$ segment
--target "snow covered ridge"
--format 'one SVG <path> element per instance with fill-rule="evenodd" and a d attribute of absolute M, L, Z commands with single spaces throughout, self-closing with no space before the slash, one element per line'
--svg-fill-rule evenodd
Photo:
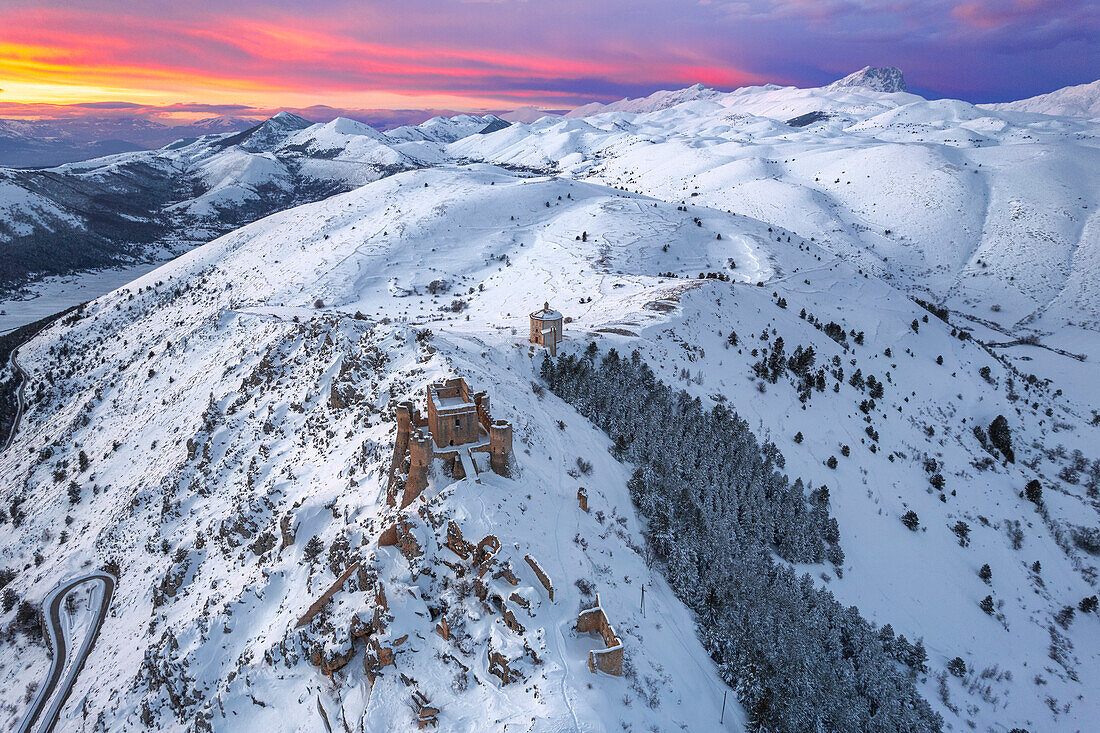
<path fill-rule="evenodd" d="M 1077 116 L 1091 118 L 1100 117 L 1100 79 L 1090 83 L 1072 86 L 1019 101 L 981 105 L 987 109 L 1014 111 L 1064 116 Z"/>
<path fill-rule="evenodd" d="M 395 172 L 422 166 L 435 160 L 432 151 L 382 134 L 367 125 L 342 118 L 318 125 L 284 112 L 244 131 L 178 141 L 158 150 L 128 153 L 45 170 L 0 171 L 0 289 L 18 287 L 34 277 L 150 259 L 164 259 L 270 213 L 345 191 Z"/>
<path fill-rule="evenodd" d="M 453 157 L 545 170 L 643 193 L 668 201 L 694 203 L 761 219 L 803 234 L 836 254 L 920 297 L 929 296 L 974 320 L 1005 331 L 1009 342 L 1018 331 L 1058 338 L 1064 327 L 1100 331 L 1100 291 L 1093 285 L 1100 260 L 1100 182 L 1092 173 L 1100 164 L 1100 123 L 1081 118 L 1056 117 L 990 109 L 955 100 L 926 100 L 883 81 L 893 73 L 866 71 L 820 89 L 752 87 L 683 102 L 670 108 L 644 112 L 600 111 L 580 119 L 547 118 L 452 143 L 447 149 Z"/>
<path fill-rule="evenodd" d="M 176 141 L 158 150 L 128 153 L 42 170 L 0 170 L 0 291 L 17 288 L 36 278 L 145 260 L 161 261 L 268 214 L 327 197 L 397 172 L 444 162 L 440 147 L 470 135 L 484 134 L 506 128 L 509 124 L 495 115 L 433 118 L 417 126 L 404 126 L 385 133 L 351 119 L 338 118 L 326 123 L 315 123 L 283 111 L 270 119 L 230 134 L 211 127 L 212 134 Z"/>
<path fill-rule="evenodd" d="M 55 582 L 114 560 L 119 577 L 111 612 L 61 715 L 62 726 L 110 730 L 315 730 L 324 723 L 364 730 L 408 730 L 424 715 L 446 730 L 715 730 L 729 682 L 725 727 L 735 731 L 779 706 L 809 720 L 879 712 L 839 708 L 841 684 L 778 701 L 768 673 L 752 674 L 745 642 L 730 643 L 718 666 L 709 657 L 731 615 L 758 630 L 768 625 L 748 604 L 708 625 L 709 598 L 677 600 L 712 547 L 670 542 L 652 483 L 639 492 L 622 430 L 606 434 L 540 382 L 541 354 L 530 344 L 528 315 L 546 301 L 566 318 L 561 354 L 585 360 L 587 344 L 631 356 L 707 411 L 720 404 L 739 415 L 760 445 L 775 444 L 771 470 L 802 480 L 808 513 L 826 504 L 843 552 L 821 560 L 811 536 L 777 537 L 766 561 L 810 598 L 826 592 L 876 626 L 866 644 L 894 653 L 883 673 L 911 684 L 948 728 L 1082 729 L 1100 713 L 1100 636 L 1089 599 L 1097 593 L 1095 518 L 1098 432 L 1086 400 L 1024 372 L 992 346 L 994 330 L 923 309 L 894 286 L 793 230 L 684 199 L 669 202 L 588 181 L 526 176 L 487 164 L 408 171 L 247 225 L 92 303 L 22 347 L 29 406 L 11 449 L 0 456 L 0 566 L 14 602 L 0 618 L 13 633 L 0 648 L 0 716 L 14 722 L 46 665 L 45 650 L 19 618 L 19 602 L 42 599 Z M 456 481 L 441 464 L 405 511 L 385 502 L 397 402 L 422 400 L 425 385 L 457 375 L 491 398 L 491 418 L 511 424 L 516 471 L 509 479 L 483 469 Z M 822 670 L 802 626 L 830 617 L 782 603 L 777 592 L 766 607 L 791 615 L 781 637 L 810 680 Z M 608 638 L 622 641 L 623 677 L 589 671 L 590 652 L 609 648 Z M 461 557 L 462 542 L 493 549 L 485 602 L 471 585 L 484 563 Z M 597 594 L 612 635 L 576 631 L 581 611 L 594 607 Z M 752 506 L 746 528 L 796 526 Z M 715 563 L 714 591 L 738 574 Z M 684 501 L 670 515 L 679 523 L 695 506 Z M 729 504 L 704 507 L 727 522 Z"/>
<path fill-rule="evenodd" d="M 817 90 L 765 85 L 725 93 L 699 86 L 575 110 L 568 118 L 523 113 L 513 125 L 491 116 L 460 115 L 380 133 L 351 119 L 310 126 L 300 120 L 286 129 L 290 114 L 241 133 L 178 142 L 160 151 L 128 154 L 42 172 L 0 172 L 0 271 L 16 286 L 40 275 L 148 258 L 160 261 L 268 213 L 343 191 L 400 170 L 481 160 L 538 172 L 547 171 L 640 191 L 668 201 L 687 200 L 758 218 L 807 234 L 834 252 L 912 292 L 941 298 L 952 308 L 1015 334 L 1020 329 L 1047 336 L 1067 325 L 1094 330 L 1099 320 L 1095 245 L 1098 205 L 1096 122 L 1082 117 L 1055 117 L 976 106 L 956 100 L 926 100 L 902 90 L 905 81 L 898 70 L 867 68 Z"/>

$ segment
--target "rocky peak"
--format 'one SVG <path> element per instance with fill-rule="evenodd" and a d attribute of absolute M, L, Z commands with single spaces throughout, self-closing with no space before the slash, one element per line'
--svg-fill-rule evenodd
<path fill-rule="evenodd" d="M 874 67 L 868 66 L 828 85 L 828 89 L 861 88 L 879 92 L 889 93 L 906 92 L 907 88 L 902 71 L 895 67 Z"/>

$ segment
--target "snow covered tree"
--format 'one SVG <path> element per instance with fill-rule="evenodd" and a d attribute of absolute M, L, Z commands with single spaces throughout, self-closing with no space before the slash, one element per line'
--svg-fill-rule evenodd
<path fill-rule="evenodd" d="M 959 538 L 959 544 L 964 547 L 969 544 L 969 535 L 970 527 L 966 522 L 959 520 L 952 528 L 953 533 Z"/>
<path fill-rule="evenodd" d="M 609 434 L 613 455 L 636 466 L 627 486 L 638 513 L 647 521 L 647 542 L 673 590 L 697 616 L 703 644 L 748 711 L 753 726 L 760 730 L 941 730 L 942 720 L 917 693 L 910 676 L 926 668 L 927 654 L 922 644 L 896 643 L 892 654 L 885 649 L 878 632 L 852 607 L 843 606 L 827 591 L 772 558 L 773 554 L 791 562 L 843 562 L 837 521 L 829 515 L 829 489 L 807 489 L 800 479 L 791 483 L 783 473 L 785 460 L 775 445 L 758 441 L 745 421 L 723 403 L 706 410 L 699 399 L 660 382 L 636 350 L 626 359 L 611 349 L 600 361 L 563 354 L 539 370 L 550 389 Z M 789 368 L 778 338 L 759 369 L 779 373 Z"/>
<path fill-rule="evenodd" d="M 307 542 L 304 552 L 304 556 L 307 562 L 311 563 L 315 561 L 318 556 L 323 552 L 324 548 L 323 542 L 316 535 Z"/>
<path fill-rule="evenodd" d="M 990 443 L 1001 452 L 1009 463 L 1014 463 L 1014 452 L 1011 443 L 1011 435 L 1009 426 L 1006 418 L 1002 415 L 998 415 L 992 422 L 989 427 L 988 431 Z"/>
<path fill-rule="evenodd" d="M 965 662 L 961 657 L 956 657 L 947 663 L 947 671 L 957 677 L 961 677 L 965 676 L 967 669 Z"/>

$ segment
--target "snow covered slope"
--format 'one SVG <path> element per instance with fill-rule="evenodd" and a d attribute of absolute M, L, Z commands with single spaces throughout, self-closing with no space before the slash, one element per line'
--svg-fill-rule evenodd
<path fill-rule="evenodd" d="M 1097 122 L 992 110 L 953 100 L 930 100 L 899 91 L 885 92 L 839 83 L 818 89 L 749 87 L 646 113 L 605 112 L 578 119 L 547 118 L 452 144 L 449 149 L 457 159 L 490 161 L 605 183 L 670 201 L 709 206 L 769 221 L 800 232 L 838 255 L 910 292 L 922 295 L 1004 333 L 996 340 L 1010 341 L 1019 336 L 1057 337 L 1068 327 L 1100 331 L 1100 292 L 1093 286 L 1100 232 L 1100 180 L 1092 173 L 1100 167 Z M 866 70 L 854 75 L 884 88 L 899 89 L 901 85 Z M 1088 352 L 1100 356 L 1095 340 L 1085 336 Z"/>
<path fill-rule="evenodd" d="M 518 272 L 540 296 L 562 300 L 593 292 L 593 277 L 606 281 L 606 303 L 645 304 L 648 262 L 670 236 L 703 243 L 689 215 L 599 187 L 563 181 L 518 179 L 492 170 L 409 173 L 259 222 L 198 249 L 93 305 L 64 329 L 75 350 L 90 357 L 63 389 L 92 420 L 28 413 L 18 439 L 29 442 L 3 455 L 5 497 L 43 466 L 24 447 L 59 429 L 71 435 L 91 463 L 83 472 L 77 453 L 66 459 L 83 497 L 70 507 L 64 493 L 34 511 L 29 495 L 19 528 L 4 524 L 8 552 L 29 546 L 16 538 L 72 514 L 64 544 L 43 549 L 51 557 L 11 586 L 28 595 L 92 558 L 117 558 L 123 579 L 117 591 L 117 624 L 106 627 L 86 668 L 74 701 L 90 693 L 109 730 L 138 726 L 143 715 L 170 730 L 207 718 L 215 727 L 315 729 L 318 694 L 329 714 L 365 721 L 368 729 L 407 727 L 410 689 L 392 669 L 368 692 L 360 659 L 345 669 L 335 692 L 306 660 L 312 644 L 349 645 L 346 626 L 299 633 L 293 624 L 333 578 L 324 556 L 317 564 L 303 561 L 306 544 L 316 535 L 327 547 L 340 536 L 384 581 L 395 621 L 418 638 L 398 654 L 398 666 L 441 708 L 446 729 L 473 730 L 543 719 L 547 728 L 604 730 L 661 719 L 663 728 L 711 726 L 721 713 L 722 684 L 692 631 L 691 619 L 637 552 L 641 541 L 625 487 L 626 469 L 590 446 L 600 439 L 565 407 L 539 404 L 529 388 L 537 366 L 526 343 L 513 336 L 534 294 L 513 287 Z M 518 591 L 534 605 L 519 616 L 539 663 L 530 665 L 526 682 L 501 688 L 485 670 L 487 636 L 504 645 L 499 619 L 470 617 L 458 648 L 448 647 L 418 616 L 447 596 L 427 578 L 411 581 L 402 556 L 376 548 L 381 522 L 380 490 L 392 435 L 392 398 L 418 394 L 429 379 L 456 372 L 491 390 L 495 415 L 515 423 L 519 478 L 434 483 L 432 511 L 453 517 L 473 540 L 494 531 L 522 582 Z M 591 677 L 583 662 L 594 641 L 570 633 L 583 597 L 574 580 L 591 581 L 631 651 L 624 680 Z M 7 644 L 2 668 L 9 685 L 34 678 L 43 652 Z M 591 461 L 592 517 L 579 511 L 573 498 L 579 482 L 565 473 L 580 455 Z M 530 552 L 553 579 L 558 594 L 551 604 L 523 561 Z M 727 251 L 743 259 L 746 280 L 770 271 L 751 264 L 751 241 L 731 237 Z M 574 234 L 598 219 L 606 237 L 575 247 Z M 57 348 L 45 341 L 23 348 L 29 365 Z M 609 276 L 593 263 L 597 254 L 635 274 Z M 91 363 L 121 365 L 141 354 L 116 380 Z M 280 552 L 276 548 L 283 516 L 296 540 Z M 347 604 L 361 603 L 366 594 L 351 593 L 332 609 L 337 619 Z M 637 606 L 642 582 L 647 586 L 647 617 Z M 710 259 L 703 251 L 683 263 L 693 269 Z M 430 342 L 415 338 L 419 327 L 438 329 Z M 463 316 L 453 315 L 453 300 L 470 302 Z M 8 697 L 6 715 L 17 716 L 16 697 Z M 349 389 L 344 408 L 329 395 Z M 422 534 L 424 549 L 445 553 Z M 3 565 L 23 565 L 10 554 Z"/>
<path fill-rule="evenodd" d="M 178 141 L 158 150 L 130 153 L 42 170 L 24 171 L 0 170 L 0 288 L 16 288 L 34 277 L 130 262 L 146 258 L 161 260 L 270 213 L 344 191 L 387 175 L 423 165 L 415 151 L 403 152 L 390 139 L 366 125 L 342 118 L 318 125 L 284 112 L 241 132 Z"/>
<path fill-rule="evenodd" d="M 598 184 L 474 165 L 404 172 L 325 200 L 268 217 L 198 248 L 56 324 L 21 349 L 31 403 L 11 450 L 0 456 L 0 491 L 8 518 L 0 527 L 0 567 L 13 568 L 15 599 L 40 599 L 57 580 L 111 560 L 121 573 L 113 610 L 61 717 L 71 727 L 86 714 L 99 729 L 317 730 L 324 723 L 356 730 L 405 730 L 414 726 L 413 694 L 428 700 L 444 730 L 715 730 L 727 681 L 752 695 L 745 667 L 717 669 L 694 632 L 694 621 L 649 555 L 627 485 L 634 468 L 612 458 L 613 441 L 540 383 L 541 354 L 527 344 L 527 313 L 547 299 L 570 318 L 562 351 L 583 358 L 588 344 L 644 359 L 658 378 L 711 406 L 720 402 L 739 412 L 759 438 L 776 442 L 786 474 L 826 488 L 845 556 L 841 565 L 800 565 L 812 584 L 928 650 L 925 672 L 913 661 L 914 683 L 950 729 L 1083 730 L 1100 712 L 1100 618 L 1062 610 L 1097 593 L 1095 516 L 1100 467 L 1091 453 L 1100 437 L 1085 404 L 1024 373 L 860 266 L 837 257 L 801 232 L 686 200 L 667 202 Z M 490 392 L 494 416 L 515 426 L 515 477 L 432 478 L 421 510 L 404 514 L 421 555 L 377 544 L 396 514 L 383 500 L 394 430 L 390 405 L 451 374 Z M 508 601 L 522 632 L 470 596 L 442 543 L 447 519 L 470 541 L 494 533 L 518 580 Z M 0 647 L 3 719 L 17 720 L 27 686 L 46 669 L 45 650 L 23 629 Z M 573 632 L 578 612 L 598 594 L 627 651 L 625 676 L 591 675 L 584 660 L 598 638 Z M 352 637 L 375 614 L 377 582 L 385 588 L 396 661 L 370 686 L 363 669 L 364 641 Z M 298 617 L 355 561 L 362 563 L 311 624 L 296 629 Z M 523 680 L 503 686 L 488 668 L 494 650 L 514 659 Z M 690 162 L 690 142 L 622 139 L 622 149 L 676 144 Z M 530 553 L 554 583 L 553 602 L 523 558 Z M 729 694 L 725 728 L 739 731 L 748 720 Z M 1007 462 L 1002 433 L 988 426 L 1005 415 L 1015 462 Z M 1039 505 L 1022 495 L 1031 479 L 1042 487 Z M 580 486 L 588 487 L 590 514 L 575 504 Z M 309 659 L 337 668 L 330 681 Z M 547 136 L 557 122 L 526 127 Z"/>
<path fill-rule="evenodd" d="M 1100 80 L 1089 83 L 1066 87 L 1052 92 L 1013 102 L 979 105 L 988 109 L 1025 112 L 1064 116 L 1077 116 L 1091 118 L 1100 117 Z"/>

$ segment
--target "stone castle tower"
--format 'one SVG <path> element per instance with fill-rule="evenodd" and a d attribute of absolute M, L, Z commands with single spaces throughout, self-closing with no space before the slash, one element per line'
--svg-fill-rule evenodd
<path fill-rule="evenodd" d="M 404 470 L 407 458 L 407 475 L 401 500 L 401 507 L 408 506 L 427 487 L 429 471 L 435 458 L 444 458 L 456 478 L 471 476 L 476 479 L 477 470 L 474 453 L 488 453 L 490 468 L 494 473 L 509 477 L 513 460 L 512 447 L 512 426 L 506 421 L 492 419 L 489 410 L 489 398 L 486 392 L 472 393 L 463 378 L 454 378 L 431 384 L 426 388 L 426 416 L 415 408 L 412 402 L 402 402 L 395 407 L 397 431 L 389 476 L 387 499 L 391 505 L 397 503 L 397 493 L 400 488 L 397 473 Z"/>

